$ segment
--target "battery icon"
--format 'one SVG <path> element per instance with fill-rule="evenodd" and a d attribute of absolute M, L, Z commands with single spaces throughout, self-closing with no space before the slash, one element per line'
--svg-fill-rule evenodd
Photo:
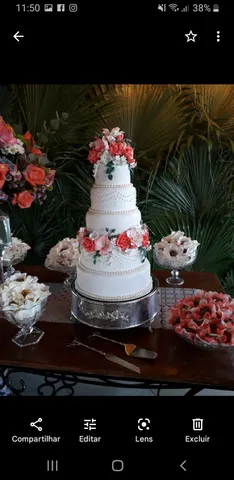
<path fill-rule="evenodd" d="M 215 4 L 214 6 L 213 4 L 213 12 L 219 12 L 219 5 Z"/>

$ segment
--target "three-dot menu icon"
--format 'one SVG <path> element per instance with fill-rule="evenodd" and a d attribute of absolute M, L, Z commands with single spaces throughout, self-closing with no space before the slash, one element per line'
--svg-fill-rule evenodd
<path fill-rule="evenodd" d="M 216 37 L 218 43 L 219 41 L 220 43 L 220 31 L 217 31 L 217 39 Z"/>

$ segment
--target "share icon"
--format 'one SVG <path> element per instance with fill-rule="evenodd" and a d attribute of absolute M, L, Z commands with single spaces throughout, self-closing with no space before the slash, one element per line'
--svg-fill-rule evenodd
<path fill-rule="evenodd" d="M 34 422 L 31 422 L 30 425 L 32 427 L 34 427 L 38 429 L 38 431 L 42 431 L 42 427 L 37 425 L 37 423 L 42 422 L 42 418 L 38 418 L 38 420 Z"/>

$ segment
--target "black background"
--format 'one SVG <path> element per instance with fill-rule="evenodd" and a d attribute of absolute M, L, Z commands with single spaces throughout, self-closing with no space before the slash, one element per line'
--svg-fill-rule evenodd
<path fill-rule="evenodd" d="M 168 8 L 166 13 L 158 10 L 158 3 L 148 2 L 109 2 L 103 1 L 92 4 L 88 2 L 78 3 L 78 13 L 62 12 L 45 13 L 42 4 L 40 13 L 17 12 L 16 3 L 1 2 L 1 28 L 3 52 L 3 62 L 1 70 L 2 82 L 4 78 L 12 82 L 37 82 L 114 83 L 223 83 L 231 81 L 231 51 L 233 43 L 232 25 L 234 5 L 227 6 L 222 2 L 219 13 L 207 12 L 191 13 L 193 3 L 190 3 L 190 13 L 174 12 Z M 191 30 L 197 34 L 196 42 L 187 42 L 185 34 Z M 18 31 L 25 37 L 18 42 L 12 37 Z M 216 31 L 221 31 L 221 42 L 216 41 Z M 188 3 L 178 2 L 182 5 Z"/>
<path fill-rule="evenodd" d="M 232 397 L 197 397 L 191 398 L 171 397 L 131 397 L 17 398 L 1 397 L 1 441 L 0 475 L 30 478 L 38 475 L 66 478 L 70 474 L 79 478 L 95 475 L 105 478 L 142 478 L 173 475 L 177 478 L 205 478 L 209 475 L 225 474 L 232 472 L 232 434 L 234 425 Z M 184 13 L 172 12 L 163 13 L 157 10 L 157 5 L 149 2 L 130 2 L 97 2 L 92 6 L 89 2 L 78 4 L 78 13 L 18 13 L 13 3 L 1 1 L 1 83 L 166 83 L 233 83 L 232 63 L 233 37 L 233 5 L 220 4 L 220 13 Z M 43 434 L 63 437 L 60 444 L 12 444 L 12 436 L 37 436 L 37 430 L 28 425 L 39 417 L 43 417 Z M 185 444 L 185 435 L 192 435 L 192 418 L 204 418 L 204 429 L 201 435 L 211 436 L 211 442 L 203 444 Z M 78 442 L 78 436 L 84 434 L 82 421 L 86 418 L 97 418 L 97 430 L 89 434 L 103 437 L 100 444 L 82 444 Z M 147 434 L 154 437 L 154 443 L 135 443 L 133 438 L 141 433 L 137 430 L 137 422 L 139 417 L 151 419 L 151 430 Z M 46 472 L 46 460 L 59 460 L 59 472 Z M 112 472 L 111 465 L 114 459 L 124 460 L 124 472 Z M 198 34 L 196 42 L 186 42 L 185 34 L 191 30 Z M 18 31 L 25 36 L 19 43 L 12 36 Z M 221 31 L 221 43 L 216 42 L 216 30 Z M 186 473 L 179 465 L 186 459 Z"/>
<path fill-rule="evenodd" d="M 52 472 L 47 472 L 47 460 L 58 460 L 59 470 L 52 474 L 65 479 L 65 474 L 75 474 L 79 478 L 83 469 L 88 478 L 93 474 L 107 478 L 115 477 L 117 473 L 112 471 L 112 461 L 118 459 L 124 462 L 124 472 L 118 472 L 119 477 L 140 478 L 154 473 L 155 478 L 158 474 L 181 476 L 185 475 L 180 465 L 185 460 L 186 478 L 204 477 L 211 474 L 225 474 L 231 472 L 233 418 L 232 413 L 233 397 L 225 398 L 196 397 L 189 399 L 178 397 L 112 397 L 34 398 L 1 398 L 1 448 L 3 463 L 1 460 L 1 475 L 8 472 L 28 478 L 37 473 L 51 477 Z M 21 436 L 35 436 L 48 435 L 61 437 L 61 442 L 56 444 L 46 443 L 21 444 L 12 442 L 12 435 Z M 185 435 L 190 436 L 210 436 L 210 443 L 185 443 Z M 79 435 L 101 436 L 101 443 L 79 443 Z M 150 418 L 150 430 L 145 433 L 138 430 L 138 418 Z M 90 432 L 84 430 L 84 421 L 89 417 L 97 420 L 97 429 Z M 193 418 L 204 419 L 202 432 L 194 432 L 192 426 Z M 135 443 L 136 436 L 153 436 L 154 443 Z M 30 426 L 31 421 L 36 421 L 40 416 L 43 420 L 41 424 L 44 430 L 40 432 Z M 6 458 L 13 459 L 7 462 Z"/>

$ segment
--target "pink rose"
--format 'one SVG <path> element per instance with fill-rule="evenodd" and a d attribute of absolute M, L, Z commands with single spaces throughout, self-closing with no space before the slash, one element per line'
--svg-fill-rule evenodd
<path fill-rule="evenodd" d="M 118 155 L 118 144 L 116 142 L 112 141 L 109 146 L 109 150 L 110 154 L 114 156 L 117 155 Z"/>
<path fill-rule="evenodd" d="M 94 149 L 95 150 L 90 150 L 88 155 L 88 159 L 91 164 L 93 164 L 97 163 L 97 162 L 99 158 L 100 157 L 99 152 L 98 152 Z"/>
<path fill-rule="evenodd" d="M 85 227 L 81 227 L 77 233 L 77 238 L 79 242 L 79 243 L 83 243 L 82 242 L 85 236 L 86 238 L 87 234 L 87 229 Z"/>
<path fill-rule="evenodd" d="M 111 242 L 107 234 L 97 238 L 94 242 L 96 251 L 99 251 L 100 255 L 106 255 L 109 253 L 111 246 Z"/>
<path fill-rule="evenodd" d="M 109 150 L 110 154 L 114 156 L 117 155 L 123 155 L 125 150 L 124 145 L 122 142 L 115 143 L 114 141 L 110 143 Z"/>
<path fill-rule="evenodd" d="M 45 186 L 48 188 L 54 183 L 54 179 L 56 171 L 51 169 L 47 169 L 50 171 L 46 174 L 45 181 Z"/>
<path fill-rule="evenodd" d="M 131 242 L 131 248 L 136 248 L 141 246 L 142 244 L 142 236 L 141 232 L 140 232 L 135 228 L 131 228 L 131 229 L 127 231 L 127 236 L 130 238 Z"/>
<path fill-rule="evenodd" d="M 142 247 L 148 247 L 149 243 L 149 238 L 148 234 L 143 234 L 142 239 Z"/>
<path fill-rule="evenodd" d="M 131 245 L 131 241 L 129 237 L 128 237 L 126 233 L 123 233 L 119 235 L 116 241 L 116 245 L 122 250 L 127 250 Z"/>
<path fill-rule="evenodd" d="M 94 252 L 94 242 L 91 238 L 87 237 L 85 237 L 82 243 L 82 247 L 88 252 L 90 252 L 88 253 Z"/>
<path fill-rule="evenodd" d="M 6 146 L 7 145 L 14 145 L 17 143 L 17 139 L 15 138 L 13 134 L 13 129 L 2 119 L 4 118 L 0 116 L 0 148 L 2 148 Z"/>
<path fill-rule="evenodd" d="M 93 142 L 93 146 L 96 152 L 101 152 L 101 153 L 105 150 L 105 146 L 103 141 L 100 139 L 98 139 Z"/>
<path fill-rule="evenodd" d="M 127 162 L 129 163 L 133 163 L 134 159 L 133 161 L 133 151 L 134 152 L 132 147 L 130 146 L 126 146 L 124 151 L 124 155 L 127 159 L 128 161 L 131 160 L 132 160 L 132 162 Z"/>
<path fill-rule="evenodd" d="M 124 138 L 124 134 L 120 133 L 122 134 L 117 135 L 117 141 L 122 141 Z"/>

